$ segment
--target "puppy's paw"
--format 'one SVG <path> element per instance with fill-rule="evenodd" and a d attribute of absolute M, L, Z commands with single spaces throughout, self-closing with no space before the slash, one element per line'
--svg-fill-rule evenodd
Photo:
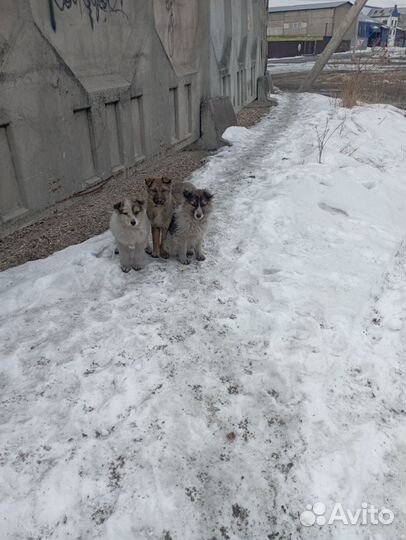
<path fill-rule="evenodd" d="M 121 265 L 121 268 L 124 273 L 128 273 L 131 269 L 132 268 L 131 265 Z"/>
<path fill-rule="evenodd" d="M 194 255 L 194 251 L 192 250 L 188 250 L 187 253 L 187 257 L 193 257 Z"/>
<path fill-rule="evenodd" d="M 197 255 L 196 256 L 196 260 L 199 261 L 204 261 L 206 258 L 204 254 L 199 254 Z"/>
<path fill-rule="evenodd" d="M 145 252 L 150 255 L 152 254 L 152 248 L 149 244 L 145 249 Z"/>
<path fill-rule="evenodd" d="M 135 271 L 139 271 L 143 269 L 143 266 L 139 265 L 133 265 L 132 267 Z"/>
<path fill-rule="evenodd" d="M 162 249 L 161 249 L 160 253 L 160 257 L 164 259 L 168 259 L 169 258 L 169 254 L 166 250 Z"/>
<path fill-rule="evenodd" d="M 150 255 L 154 258 L 158 258 L 160 257 L 159 253 L 158 253 L 154 251 L 152 251 Z"/>
<path fill-rule="evenodd" d="M 190 260 L 186 257 L 187 258 L 183 257 L 180 257 L 179 260 L 181 263 L 181 264 L 185 265 L 189 265 L 190 264 Z"/>

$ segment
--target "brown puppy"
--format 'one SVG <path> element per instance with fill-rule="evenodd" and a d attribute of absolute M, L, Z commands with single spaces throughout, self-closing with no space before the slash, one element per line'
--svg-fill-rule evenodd
<path fill-rule="evenodd" d="M 169 226 L 170 225 L 173 213 L 172 182 L 170 178 L 164 177 L 159 178 L 146 178 L 145 181 L 147 187 L 148 195 L 147 214 L 151 224 L 153 247 L 146 249 L 153 257 L 161 257 L 166 259 L 169 255 L 165 248 L 165 242 Z"/>

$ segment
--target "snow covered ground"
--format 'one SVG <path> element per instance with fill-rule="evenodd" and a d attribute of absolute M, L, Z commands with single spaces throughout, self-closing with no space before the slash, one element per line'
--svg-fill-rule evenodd
<path fill-rule="evenodd" d="M 384 73 L 399 70 L 399 66 L 395 64 L 383 65 L 374 64 L 368 65 L 364 65 L 360 68 L 357 64 L 343 63 L 329 63 L 324 67 L 323 72 L 359 72 L 360 70 L 364 73 Z M 289 73 L 295 73 L 310 72 L 315 62 L 306 62 L 304 63 L 284 63 L 272 64 L 268 63 L 268 71 L 273 75 Z"/>
<path fill-rule="evenodd" d="M 406 48 L 402 47 L 390 47 L 386 49 L 378 48 L 373 49 L 369 48 L 363 51 L 355 51 L 358 53 L 363 53 L 362 57 L 357 57 L 353 61 L 350 52 L 339 53 L 335 53 L 324 68 L 324 72 L 339 71 L 360 71 L 370 73 L 378 73 L 394 71 L 405 67 L 406 55 Z M 268 58 L 268 70 L 272 75 L 288 73 L 294 73 L 307 72 L 311 70 L 315 63 L 316 57 L 307 55 L 308 56 L 301 56 L 282 58 Z M 390 61 L 388 64 L 385 60 L 386 53 Z"/>
<path fill-rule="evenodd" d="M 387 64 L 383 63 L 381 64 L 364 62 L 359 65 L 358 63 L 344 62 L 336 59 L 330 62 L 323 68 L 323 72 L 337 72 L 335 71 L 356 72 L 361 71 L 364 73 L 379 73 L 395 71 L 405 66 L 404 64 L 400 66 L 397 62 Z M 268 70 L 272 75 L 288 73 L 294 73 L 309 72 L 313 67 L 316 61 L 312 60 L 308 60 L 301 62 L 273 62 L 272 60 L 268 60 Z"/>
<path fill-rule="evenodd" d="M 315 63 L 315 61 L 292 62 L 286 61 L 288 62 L 273 62 L 272 60 L 268 60 L 267 69 L 272 75 L 287 73 L 296 73 L 307 72 L 311 70 Z M 325 66 L 325 70 L 327 70 L 329 66 Z"/>
<path fill-rule="evenodd" d="M 367 106 L 346 110 L 323 96 L 280 94 L 278 106 L 255 129 L 230 128 L 225 135 L 233 143 L 216 154 L 193 177 L 193 182 L 215 191 L 216 207 L 208 240 L 206 262 L 185 267 L 174 261 L 150 260 L 145 271 L 123 274 L 113 253 L 113 242 L 109 232 L 44 259 L 0 273 L 0 540 L 46 539 L 163 540 L 256 539 L 353 540 L 405 538 L 406 510 L 400 487 L 405 485 L 404 343 L 400 338 L 405 325 L 406 118 L 391 106 Z M 367 504 L 394 512 L 392 524 L 346 525 L 342 522 L 326 523 L 336 502 L 353 513 Z M 322 130 L 328 117 L 330 130 L 338 126 L 318 164 L 315 126 Z M 307 527 L 300 522 L 313 523 L 307 506 L 317 503 L 318 523 Z"/>

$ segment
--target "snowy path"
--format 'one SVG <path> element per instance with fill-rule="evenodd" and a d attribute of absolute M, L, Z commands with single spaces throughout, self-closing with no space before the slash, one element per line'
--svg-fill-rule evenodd
<path fill-rule="evenodd" d="M 145 272 L 124 274 L 120 271 L 109 232 L 51 257 L 0 273 L 0 476 L 0 538 L 17 540 L 30 538 L 130 540 L 289 539 L 400 539 L 405 526 L 405 508 L 401 506 L 399 485 L 406 480 L 402 460 L 406 448 L 404 425 L 405 408 L 401 385 L 405 353 L 400 334 L 405 320 L 404 268 L 406 119 L 392 107 L 371 106 L 344 111 L 322 96 L 283 95 L 269 117 L 254 129 L 232 128 L 226 133 L 234 145 L 219 152 L 191 180 L 215 191 L 216 211 L 208 242 L 206 262 L 185 267 L 174 261 L 150 261 Z M 318 500 L 330 510 L 335 501 L 355 511 L 363 502 L 392 509 L 396 516 L 392 525 L 302 527 L 298 515 Z M 345 118 L 345 122 L 328 144 L 322 165 L 317 163 L 314 125 L 323 126 L 327 116 L 334 127 Z"/>

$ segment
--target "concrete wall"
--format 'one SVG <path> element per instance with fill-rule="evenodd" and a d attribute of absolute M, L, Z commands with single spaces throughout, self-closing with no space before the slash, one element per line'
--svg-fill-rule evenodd
<path fill-rule="evenodd" d="M 265 60 L 264 45 L 266 17 L 265 0 L 115 0 L 88 2 L 84 0 L 1 0 L 0 35 L 0 220 L 3 224 L 22 215 L 31 214 L 109 177 L 116 172 L 169 148 L 182 148 L 200 137 L 200 105 L 203 98 L 225 94 L 230 96 L 236 110 L 256 97 L 256 79 L 264 73 Z"/>
<path fill-rule="evenodd" d="M 252 101 L 256 96 L 257 79 L 264 75 L 264 67 L 266 63 L 266 25 L 267 21 L 266 0 L 211 0 L 210 11 L 211 30 L 210 35 L 210 96 L 229 96 L 236 111 Z"/>

